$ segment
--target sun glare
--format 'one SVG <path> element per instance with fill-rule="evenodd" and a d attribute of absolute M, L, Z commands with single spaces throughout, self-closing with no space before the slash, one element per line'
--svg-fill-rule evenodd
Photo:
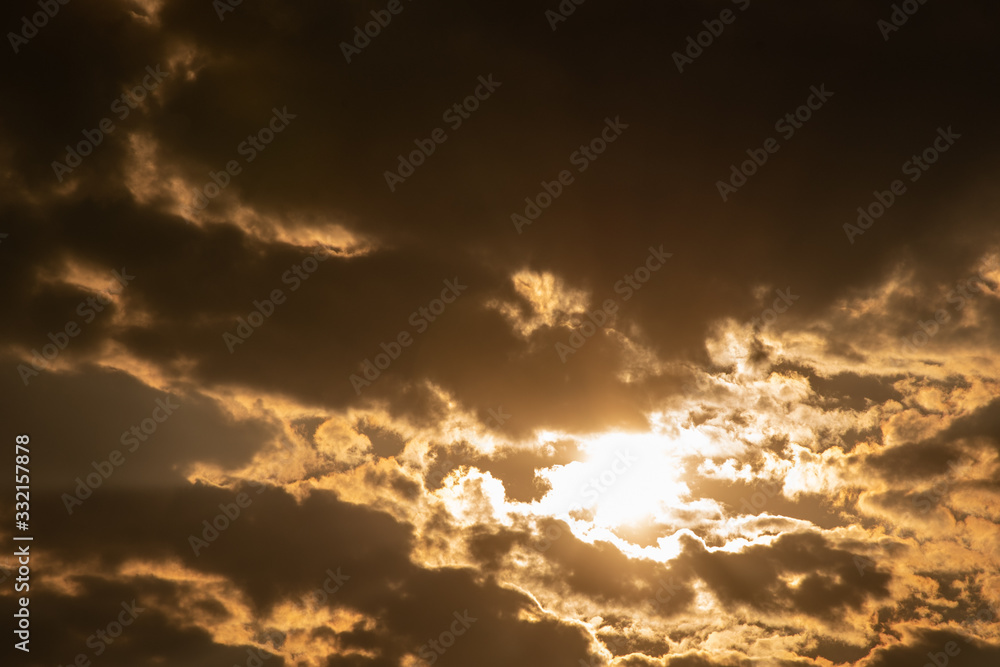
<path fill-rule="evenodd" d="M 582 442 L 581 448 L 586 454 L 582 460 L 544 470 L 539 473 L 553 487 L 537 505 L 535 513 L 565 518 L 589 520 L 596 527 L 614 528 L 634 524 L 650 519 L 661 519 L 680 503 L 690 490 L 680 478 L 683 458 L 688 449 L 679 442 L 658 434 L 619 433 L 605 434 Z"/>

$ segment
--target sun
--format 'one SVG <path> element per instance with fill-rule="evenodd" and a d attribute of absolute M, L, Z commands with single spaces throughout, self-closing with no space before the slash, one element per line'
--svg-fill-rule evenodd
<path fill-rule="evenodd" d="M 683 458 L 691 449 L 683 443 L 660 434 L 613 432 L 582 440 L 581 448 L 585 454 L 581 460 L 543 470 L 538 473 L 551 485 L 551 489 L 534 509 L 536 514 L 588 521 L 596 527 L 611 528 L 637 524 L 650 519 L 661 520 L 680 505 L 690 491 L 681 478 Z"/>

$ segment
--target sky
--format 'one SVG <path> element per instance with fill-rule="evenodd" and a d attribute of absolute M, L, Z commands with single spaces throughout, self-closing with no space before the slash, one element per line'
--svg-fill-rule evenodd
<path fill-rule="evenodd" d="M 14 0 L 0 10 L 6 50 L 0 76 L 0 417 L 14 481 L 0 490 L 0 595 L 6 664 L 29 667 L 508 667 L 992 667 L 1000 663 L 1000 277 L 996 2 L 722 0 L 501 2 L 198 0 Z"/>

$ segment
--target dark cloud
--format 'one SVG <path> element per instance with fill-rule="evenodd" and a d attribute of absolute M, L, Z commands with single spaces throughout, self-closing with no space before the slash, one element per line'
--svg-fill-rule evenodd
<path fill-rule="evenodd" d="M 738 553 L 706 550 L 695 541 L 687 538 L 679 564 L 703 579 L 723 603 L 739 604 L 761 609 L 790 608 L 808 615 L 833 619 L 844 609 L 858 609 L 866 600 L 888 597 L 890 576 L 883 572 L 868 572 L 867 577 L 855 562 L 855 554 L 829 546 L 821 535 L 805 533 L 785 533 L 770 545 L 754 545 Z M 801 580 L 791 585 L 786 578 L 798 576 Z"/>
<path fill-rule="evenodd" d="M 947 664 L 953 662 L 978 667 L 994 665 L 1000 656 L 1000 649 L 986 645 L 962 635 L 951 632 L 936 630 L 922 630 L 911 644 L 899 644 L 889 648 L 875 650 L 869 663 L 874 667 L 899 667 L 933 661 Z"/>
<path fill-rule="evenodd" d="M 385 659 L 397 660 L 449 630 L 457 613 L 471 623 L 468 637 L 441 656 L 442 664 L 461 664 L 475 655 L 487 656 L 485 664 L 506 664 L 510 660 L 542 655 L 549 664 L 571 665 L 587 654 L 586 642 L 578 630 L 544 614 L 530 598 L 462 569 L 429 570 L 414 566 L 407 557 L 410 541 L 409 530 L 383 514 L 337 501 L 331 494 L 315 494 L 299 505 L 282 491 L 244 488 L 252 503 L 214 538 L 200 520 L 212 522 L 237 500 L 231 491 L 195 487 L 166 494 L 109 492 L 93 500 L 88 513 L 59 521 L 37 537 L 45 542 L 46 560 L 68 564 L 79 561 L 79 553 L 87 553 L 100 574 L 82 580 L 83 590 L 64 604 L 61 599 L 41 598 L 40 608 L 51 603 L 76 625 L 87 627 L 80 614 L 92 615 L 90 595 L 100 601 L 141 596 L 154 608 L 173 611 L 198 593 L 192 588 L 179 597 L 173 586 L 153 577 L 142 591 L 116 584 L 115 596 L 103 588 L 127 561 L 175 559 L 194 571 L 221 576 L 247 596 L 253 615 L 263 623 L 278 602 L 301 600 L 324 582 L 328 570 L 346 578 L 324 604 L 360 612 L 380 620 L 377 631 L 345 633 L 344 645 L 373 649 Z M 205 642 L 202 631 L 189 631 L 185 641 L 194 648 L 173 647 L 167 658 L 180 661 L 184 651 L 202 647 L 202 654 L 226 655 L 226 648 Z M 135 648 L 130 654 L 154 664 L 159 654 Z M 196 556 L 191 545 L 192 535 L 205 538 Z M 198 602 L 208 606 L 207 617 L 219 616 L 210 599 Z M 76 632 L 67 633 L 65 649 L 75 647 Z M 530 623 L 521 618 L 523 612 L 541 617 Z M 297 527 L 307 523 L 316 529 L 307 533 Z M 163 635 L 156 642 L 167 642 L 169 635 Z"/>
<path fill-rule="evenodd" d="M 57 664 L 73 664 L 80 654 L 92 664 L 104 664 L 116 666 L 170 664 L 189 664 L 201 667 L 217 664 L 244 664 L 249 657 L 248 650 L 259 656 L 258 646 L 229 646 L 216 643 L 206 630 L 178 619 L 174 613 L 183 600 L 189 600 L 198 593 L 190 585 L 181 585 L 153 577 L 138 577 L 122 580 L 109 577 L 110 571 L 92 576 L 75 576 L 76 595 L 62 595 L 51 591 L 32 594 L 32 632 L 46 641 L 31 640 L 31 654 L 17 663 L 32 667 Z M 199 601 L 191 619 L 220 620 L 217 610 L 206 611 L 205 607 L 216 605 L 213 600 Z M 272 653 L 267 664 L 286 665 L 284 659 Z"/>
<path fill-rule="evenodd" d="M 449 447 L 441 446 L 431 447 L 432 461 L 425 476 L 425 483 L 430 490 L 440 488 L 444 480 L 451 472 L 464 466 L 470 466 L 491 474 L 502 481 L 509 501 L 530 502 L 539 500 L 552 487 L 543 479 L 535 475 L 538 469 L 567 464 L 576 459 L 579 454 L 579 449 L 575 442 L 556 442 L 551 451 L 539 451 L 532 449 L 499 448 L 489 454 L 478 453 L 468 442 Z"/>
<path fill-rule="evenodd" d="M 25 387 L 15 372 L 16 361 L 7 356 L 2 382 L 4 392 L 15 400 L 0 403 L 0 414 L 6 422 L 32 425 L 28 433 L 38 445 L 32 454 L 36 465 L 45 472 L 35 483 L 37 487 L 73 494 L 80 478 L 84 479 L 97 472 L 102 478 L 94 493 L 102 493 L 107 488 L 175 485 L 183 480 L 186 467 L 198 461 L 237 468 L 278 437 L 277 427 L 264 418 L 238 419 L 229 414 L 222 403 L 193 391 L 172 393 L 154 390 L 127 373 L 88 366 L 67 374 L 44 369 Z M 50 419 L 53 409 L 67 409 L 68 419 Z"/>

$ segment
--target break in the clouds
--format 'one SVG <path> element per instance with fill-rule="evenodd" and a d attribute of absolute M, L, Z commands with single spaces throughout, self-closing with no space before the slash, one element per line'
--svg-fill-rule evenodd
<path fill-rule="evenodd" d="M 997 193 L 996 5 L 990 3 L 689 1 L 666 4 L 582 2 L 472 4 L 149 0 L 8 3 L 0 19 L 5 36 L 0 141 L 0 409 L 14 480 L 0 491 L 0 582 L 9 665 L 398 667 L 520 664 L 533 667 L 995 666 L 1000 658 L 1000 211 Z"/>

